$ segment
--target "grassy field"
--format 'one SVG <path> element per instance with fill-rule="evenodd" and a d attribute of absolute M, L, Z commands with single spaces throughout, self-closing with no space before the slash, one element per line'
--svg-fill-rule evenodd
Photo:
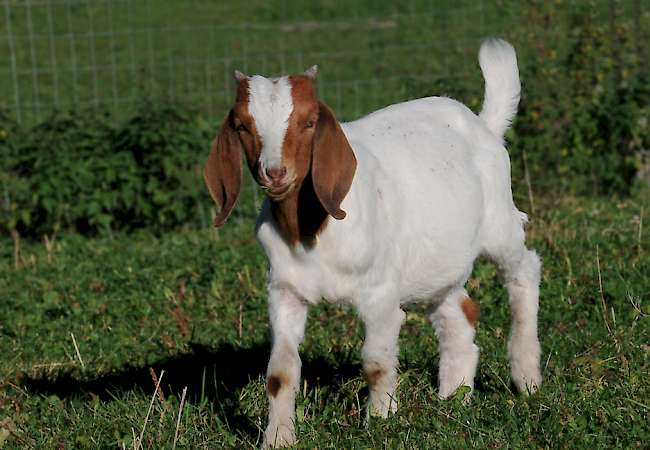
<path fill-rule="evenodd" d="M 188 230 L 157 238 L 145 233 L 105 240 L 60 234 L 49 247 L 42 242 L 20 242 L 21 257 L 15 258 L 15 241 L 0 241 L 0 448 L 135 448 L 142 432 L 144 448 L 171 448 L 178 431 L 178 448 L 252 448 L 260 446 L 267 410 L 263 377 L 270 347 L 264 284 L 265 259 L 254 237 L 251 219 L 230 222 L 215 235 L 212 229 Z M 312 310 L 302 351 L 304 384 L 297 400 L 298 448 L 573 448 L 647 448 L 650 437 L 650 297 L 650 240 L 642 225 L 650 207 L 647 195 L 623 200 L 596 198 L 535 198 L 535 215 L 528 229 L 528 243 L 540 253 L 544 262 L 539 319 L 545 381 L 542 391 L 530 398 L 518 396 L 509 379 L 506 344 L 509 328 L 507 297 L 491 262 L 479 261 L 466 288 L 481 307 L 475 339 L 482 351 L 472 406 L 437 398 L 437 341 L 422 309 L 411 309 L 402 330 L 398 388 L 401 407 L 393 417 L 361 425 L 367 389 L 360 375 L 359 351 L 364 330 L 353 312 L 325 304 Z M 184 388 L 188 387 L 178 427 L 177 422 Z M 520 208 L 531 211 L 531 205 L 520 199 Z M 160 392 L 154 396 L 156 380 L 160 380 Z"/>

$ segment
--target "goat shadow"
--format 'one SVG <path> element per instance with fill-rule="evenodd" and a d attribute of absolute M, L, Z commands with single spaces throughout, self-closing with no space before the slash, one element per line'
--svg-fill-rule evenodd
<path fill-rule="evenodd" d="M 166 370 L 160 385 L 165 396 L 173 395 L 180 396 L 184 388 L 188 387 L 186 401 L 197 403 L 207 401 L 214 405 L 214 411 L 228 418 L 228 423 L 232 431 L 247 435 L 259 434 L 259 429 L 252 418 L 242 413 L 239 401 L 241 390 L 251 381 L 265 376 L 271 345 L 267 342 L 251 348 L 243 348 L 230 345 L 224 345 L 215 350 L 200 344 L 189 344 L 189 352 L 153 365 L 140 368 L 127 368 L 117 374 L 106 375 L 93 380 L 81 381 L 69 374 L 63 375 L 54 380 L 43 378 L 24 378 L 21 382 L 27 391 L 34 394 L 48 396 L 55 395 L 61 399 L 83 397 L 92 393 L 105 401 L 111 400 L 115 394 L 120 396 L 127 391 L 137 390 L 153 396 L 155 385 L 151 375 L 151 368 L 158 377 L 162 370 Z M 311 386 L 331 386 L 360 376 L 361 368 L 359 363 L 345 362 L 334 365 L 323 356 L 307 359 L 303 357 L 302 377 Z"/>

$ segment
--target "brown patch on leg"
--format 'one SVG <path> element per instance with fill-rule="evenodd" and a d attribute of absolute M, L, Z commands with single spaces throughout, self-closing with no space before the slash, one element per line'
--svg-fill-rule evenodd
<path fill-rule="evenodd" d="M 370 389 L 374 390 L 377 386 L 379 380 L 387 374 L 387 371 L 381 367 L 378 363 L 374 363 L 371 368 L 364 368 L 362 373 L 363 377 L 367 382 L 370 388 Z"/>
<path fill-rule="evenodd" d="M 479 311 L 479 307 L 466 295 L 461 301 L 461 308 L 469 324 L 473 327 L 475 323 Z"/>
<path fill-rule="evenodd" d="M 270 396 L 276 398 L 280 389 L 281 389 L 282 385 L 286 383 L 285 377 L 281 375 L 272 375 L 268 377 L 267 384 L 267 391 Z"/>

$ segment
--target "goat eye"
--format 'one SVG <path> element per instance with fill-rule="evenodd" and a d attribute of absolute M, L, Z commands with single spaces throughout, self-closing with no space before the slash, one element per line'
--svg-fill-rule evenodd
<path fill-rule="evenodd" d="M 239 132 L 243 132 L 248 133 L 248 131 L 244 125 L 240 125 L 235 128 L 235 131 Z"/>
<path fill-rule="evenodd" d="M 309 121 L 306 126 L 305 128 L 310 129 L 314 127 L 315 123 L 314 121 Z"/>

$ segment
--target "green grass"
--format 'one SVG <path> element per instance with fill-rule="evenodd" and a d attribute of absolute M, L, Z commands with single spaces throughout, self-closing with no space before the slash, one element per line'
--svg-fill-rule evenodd
<path fill-rule="evenodd" d="M 49 258 L 43 242 L 20 242 L 23 259 L 15 261 L 14 241 L 0 241 L 0 443 L 6 448 L 133 448 L 144 427 L 145 448 L 172 448 L 183 387 L 189 388 L 180 422 L 178 448 L 258 448 L 268 412 L 263 379 L 270 345 L 264 286 L 265 258 L 253 235 L 251 220 L 229 222 L 220 232 L 218 242 L 212 229 L 188 230 L 158 238 L 145 233 L 91 241 L 78 236 L 58 235 Z M 536 217 L 528 228 L 528 244 L 540 253 L 544 262 L 539 319 L 545 381 L 541 392 L 529 398 L 518 396 L 510 382 L 505 339 L 510 331 L 507 296 L 491 263 L 479 260 L 467 288 L 480 307 L 476 339 L 481 351 L 474 402 L 469 406 L 437 398 L 437 341 L 422 309 L 410 309 L 400 337 L 399 412 L 388 419 L 361 424 L 367 391 L 360 374 L 359 350 L 364 332 L 354 312 L 325 304 L 312 309 L 302 350 L 304 383 L 297 399 L 297 448 L 646 448 L 650 437 L 650 306 L 650 240 L 642 225 L 650 207 L 647 195 L 622 200 L 598 198 L 535 198 Z M 161 395 L 156 396 L 146 427 L 145 420 L 155 386 L 151 372 L 161 377 Z M 520 208 L 531 210 L 522 198 Z"/>

